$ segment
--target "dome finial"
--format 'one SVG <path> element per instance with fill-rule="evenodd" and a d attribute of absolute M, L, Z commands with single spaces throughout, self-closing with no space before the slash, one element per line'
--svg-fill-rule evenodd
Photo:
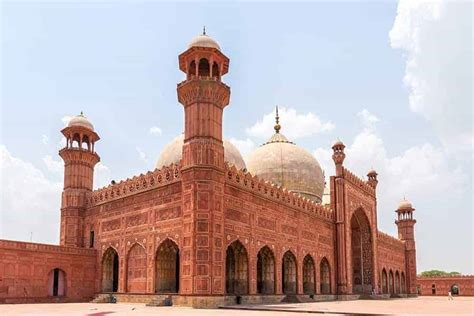
<path fill-rule="evenodd" d="M 204 24 L 203 29 L 203 34 L 201 35 L 206 35 L 206 28 Z"/>
<path fill-rule="evenodd" d="M 279 132 L 281 128 L 280 124 L 279 123 L 279 117 L 278 110 L 278 106 L 276 106 L 276 114 L 275 118 L 276 124 L 274 126 L 275 132 L 278 133 L 279 133 Z"/>
<path fill-rule="evenodd" d="M 81 111 L 80 114 L 82 116 L 84 116 L 83 111 Z"/>

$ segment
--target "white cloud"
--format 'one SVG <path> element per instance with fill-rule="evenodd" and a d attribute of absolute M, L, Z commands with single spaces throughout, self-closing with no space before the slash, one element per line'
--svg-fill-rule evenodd
<path fill-rule="evenodd" d="M 44 145 L 48 145 L 49 141 L 49 140 L 48 136 L 43 134 L 41 140 L 41 141 Z"/>
<path fill-rule="evenodd" d="M 60 159 L 57 160 L 53 159 L 51 155 L 46 155 L 43 159 L 43 161 L 45 164 L 48 170 L 49 171 L 55 173 L 63 173 L 64 169 L 64 164 L 62 160 Z"/>
<path fill-rule="evenodd" d="M 361 121 L 364 127 L 370 130 L 372 130 L 375 128 L 375 124 L 379 121 L 378 117 L 371 113 L 366 109 L 363 109 L 362 111 L 357 114 L 357 115 Z"/>
<path fill-rule="evenodd" d="M 406 51 L 406 65 L 404 81 L 410 90 L 409 102 L 411 110 L 421 115 L 429 121 L 433 126 L 445 148 L 451 153 L 460 151 L 472 153 L 464 157 L 472 158 L 474 139 L 472 131 L 472 90 L 473 84 L 472 59 L 473 53 L 472 20 L 473 4 L 469 1 L 446 1 L 438 0 L 422 1 L 400 0 L 398 5 L 396 18 L 393 27 L 389 33 L 391 46 Z"/>
<path fill-rule="evenodd" d="M 0 199 L 0 217 L 1 215 L 0 234 L 1 238 L 30 241 L 30 232 L 33 232 L 33 241 L 53 243 L 57 243 L 59 239 L 60 202 L 61 198 L 62 183 L 51 181 L 38 169 L 30 163 L 22 160 L 13 156 L 4 146 L 0 145 L 0 190 L 1 194 Z"/>
<path fill-rule="evenodd" d="M 244 158 L 249 154 L 256 148 L 255 144 L 251 139 L 247 138 L 243 140 L 234 138 L 230 138 L 229 140 L 239 151 Z"/>
<path fill-rule="evenodd" d="M 150 134 L 156 136 L 160 136 L 162 134 L 162 130 L 158 127 L 156 126 L 154 126 L 150 128 L 149 131 Z"/>
<path fill-rule="evenodd" d="M 94 184 L 94 189 L 100 188 L 109 185 L 111 181 L 111 171 L 107 166 L 100 162 L 96 164 L 94 171 L 94 180 L 93 178 Z"/>
<path fill-rule="evenodd" d="M 324 122 L 317 116 L 310 112 L 303 114 L 298 114 L 295 109 L 283 107 L 279 109 L 281 132 L 291 140 L 295 140 L 299 138 L 306 137 L 333 130 L 335 126 L 330 121 Z M 263 116 L 265 117 L 261 120 L 245 130 L 248 135 L 265 139 L 269 138 L 274 133 L 275 117 L 275 110 Z"/>
<path fill-rule="evenodd" d="M 137 146 L 136 149 L 138 153 L 139 157 L 139 159 L 145 163 L 148 163 L 148 159 L 146 154 L 141 148 Z"/>
<path fill-rule="evenodd" d="M 452 199 L 461 194 L 465 184 L 468 180 L 460 169 L 452 169 L 449 163 L 448 154 L 441 148 L 436 147 L 429 143 L 416 146 L 407 149 L 399 155 L 389 156 L 382 139 L 376 130 L 375 121 L 371 120 L 370 128 L 367 128 L 367 117 L 375 117 L 365 109 L 358 114 L 363 128 L 361 132 L 357 134 L 352 142 L 346 143 L 346 158 L 343 164 L 365 180 L 368 169 L 374 168 L 379 174 L 378 196 L 380 210 L 395 209 L 399 200 L 405 195 L 410 199 L 417 200 L 424 198 L 430 198 L 443 195 L 449 191 Z M 332 148 L 318 148 L 313 153 L 325 170 L 327 176 L 333 175 L 335 168 L 332 159 Z"/>

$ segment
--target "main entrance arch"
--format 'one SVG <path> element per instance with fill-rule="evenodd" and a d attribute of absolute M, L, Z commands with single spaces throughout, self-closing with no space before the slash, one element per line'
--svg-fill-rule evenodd
<path fill-rule="evenodd" d="M 244 246 L 239 241 L 235 241 L 228 246 L 226 253 L 226 294 L 248 294 L 248 257 L 247 252 Z"/>
<path fill-rule="evenodd" d="M 370 223 L 366 215 L 362 209 L 357 209 L 353 214 L 351 218 L 351 244 L 352 266 L 352 273 L 353 293 L 372 293 L 373 281 L 372 275 L 373 271 L 372 262 L 373 257 L 372 250 L 372 241 Z"/>
<path fill-rule="evenodd" d="M 179 293 L 179 280 L 180 262 L 180 258 L 179 249 L 176 243 L 167 238 L 159 247 L 156 253 L 156 263 L 155 270 L 156 268 L 155 291 L 157 293 Z"/>
<path fill-rule="evenodd" d="M 105 252 L 103 256 L 102 263 L 102 292 L 117 292 L 118 290 L 119 259 L 117 251 L 113 248 L 109 247 Z"/>

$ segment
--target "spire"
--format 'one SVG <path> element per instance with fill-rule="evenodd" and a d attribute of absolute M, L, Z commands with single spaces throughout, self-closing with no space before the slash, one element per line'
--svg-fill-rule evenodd
<path fill-rule="evenodd" d="M 206 29 L 204 24 L 203 29 L 203 34 L 201 35 L 206 35 Z"/>
<path fill-rule="evenodd" d="M 280 124 L 279 123 L 279 117 L 278 110 L 278 106 L 276 106 L 276 114 L 275 118 L 276 124 L 274 126 L 275 132 L 278 133 L 279 133 L 279 132 L 281 128 Z"/>

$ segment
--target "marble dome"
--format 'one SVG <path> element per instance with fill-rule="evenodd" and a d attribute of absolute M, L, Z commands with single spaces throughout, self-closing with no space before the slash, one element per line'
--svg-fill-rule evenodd
<path fill-rule="evenodd" d="M 203 47 L 214 48 L 220 51 L 221 50 L 219 44 L 212 38 L 204 33 L 201 35 L 199 35 L 193 38 L 190 43 L 189 42 L 188 48 L 195 47 Z"/>
<path fill-rule="evenodd" d="M 184 134 L 180 134 L 164 147 L 163 151 L 161 152 L 157 161 L 155 167 L 159 169 L 163 167 L 163 166 L 167 166 L 173 163 L 177 163 L 181 160 L 182 156 L 182 149 L 184 142 Z M 246 165 L 238 149 L 228 140 L 224 139 L 223 141 L 224 149 L 224 157 L 225 161 L 234 166 L 238 169 L 245 169 Z"/>
<path fill-rule="evenodd" d="M 69 121 L 68 126 L 68 127 L 79 126 L 86 128 L 92 131 L 94 131 L 94 128 L 91 122 L 84 116 L 82 112 L 80 112 L 82 113 L 74 117 Z"/>
<path fill-rule="evenodd" d="M 398 206 L 398 210 L 409 210 L 413 209 L 412 204 L 407 200 L 405 199 L 401 201 Z"/>
<path fill-rule="evenodd" d="M 292 142 L 279 132 L 280 126 L 277 120 L 277 125 L 275 125 L 275 134 L 265 143 L 251 153 L 247 160 L 247 168 L 250 173 L 266 180 L 270 181 L 283 187 L 290 191 L 297 193 L 316 202 L 321 203 L 324 191 L 325 185 L 324 175 L 321 166 L 311 153 Z"/>

